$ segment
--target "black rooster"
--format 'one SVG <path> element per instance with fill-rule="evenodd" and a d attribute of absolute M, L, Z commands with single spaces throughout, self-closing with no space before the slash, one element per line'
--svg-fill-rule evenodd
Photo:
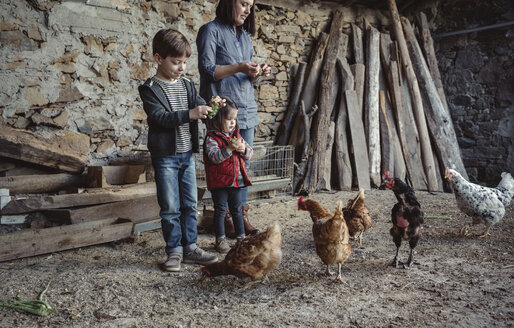
<path fill-rule="evenodd" d="M 420 227 L 424 222 L 424 216 L 419 203 L 416 198 L 414 190 L 400 179 L 391 177 L 389 172 L 385 172 L 382 177 L 382 186 L 393 191 L 398 201 L 392 209 L 391 215 L 393 226 L 389 231 L 397 248 L 395 258 L 391 264 L 398 268 L 398 253 L 402 242 L 402 238 L 409 241 L 410 253 L 407 263 L 401 263 L 406 269 L 413 261 L 413 249 L 416 247 L 421 236 Z"/>

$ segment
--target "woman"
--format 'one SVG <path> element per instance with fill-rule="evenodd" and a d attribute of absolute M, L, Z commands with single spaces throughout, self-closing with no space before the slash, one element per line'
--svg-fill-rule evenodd
<path fill-rule="evenodd" d="M 216 9 L 216 18 L 200 28 L 196 41 L 198 52 L 198 64 L 200 75 L 200 95 L 208 102 L 212 96 L 222 95 L 233 99 L 239 109 L 238 116 L 238 122 L 241 136 L 253 148 L 254 128 L 258 123 L 257 104 L 254 98 L 254 91 L 253 84 L 262 76 L 269 76 L 271 69 L 267 64 L 253 63 L 253 46 L 251 37 L 256 33 L 254 0 L 220 0 Z M 243 218 L 246 234 L 255 234 L 259 231 L 252 226 L 248 221 L 247 188 L 242 189 Z M 232 237 L 234 229 L 229 213 L 226 218 L 227 229 L 227 236 Z"/>

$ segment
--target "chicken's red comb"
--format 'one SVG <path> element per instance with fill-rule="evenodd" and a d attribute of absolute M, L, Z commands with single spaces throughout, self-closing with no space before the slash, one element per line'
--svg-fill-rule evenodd
<path fill-rule="evenodd" d="M 383 180 L 390 177 L 390 173 L 391 172 L 387 171 L 383 173 L 382 178 Z"/>
<path fill-rule="evenodd" d="M 301 196 L 300 196 L 298 200 L 298 207 L 300 208 L 303 202 L 303 198 L 305 197 Z"/>

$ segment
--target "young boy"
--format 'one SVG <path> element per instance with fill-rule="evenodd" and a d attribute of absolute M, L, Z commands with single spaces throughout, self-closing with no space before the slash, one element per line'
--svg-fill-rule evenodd
<path fill-rule="evenodd" d="M 211 109 L 197 93 L 193 83 L 188 79 L 181 77 L 186 67 L 186 63 L 191 54 L 190 44 L 180 32 L 170 29 L 162 29 L 156 33 L 152 42 L 154 58 L 158 65 L 156 74 L 139 87 L 139 91 L 147 117 L 149 127 L 148 138 L 148 148 L 151 154 L 154 169 L 163 235 L 166 245 L 167 260 L 163 265 L 164 270 L 173 272 L 180 271 L 182 262 L 187 263 L 206 264 L 216 262 L 218 257 L 206 252 L 197 246 L 197 190 L 193 152 L 199 152 L 198 119 L 205 119 Z"/>

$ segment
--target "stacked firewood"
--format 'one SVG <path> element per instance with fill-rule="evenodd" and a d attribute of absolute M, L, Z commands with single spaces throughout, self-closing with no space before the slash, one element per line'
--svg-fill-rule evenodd
<path fill-rule="evenodd" d="M 16 171 L 17 167 L 37 168 L 38 174 L 8 175 L 0 178 L 0 260 L 1 261 L 48 253 L 123 239 L 143 231 L 159 228 L 160 222 L 155 183 L 146 180 L 148 166 L 144 164 L 130 164 L 107 166 L 86 166 L 87 148 L 80 150 L 68 148 L 63 144 L 57 145 L 30 131 L 13 129 L 3 125 L 0 131 L 0 172 Z"/>
<path fill-rule="evenodd" d="M 367 189 L 380 186 L 382 173 L 389 171 L 395 176 L 407 181 L 417 190 L 441 191 L 445 189 L 443 173 L 443 167 L 453 167 L 466 175 L 452 122 L 444 94 L 432 40 L 425 15 L 420 13 L 414 26 L 404 17 L 400 17 L 394 0 L 388 0 L 391 21 L 390 32 L 383 26 L 381 32 L 363 20 L 361 27 L 354 23 L 345 25 L 344 14 L 338 10 L 333 16 L 329 34 L 321 34 L 308 64 L 300 63 L 296 71 L 288 109 L 277 135 L 276 145 L 294 144 L 296 148 L 295 160 L 297 167 L 293 183 L 293 193 L 304 189 L 310 193 L 319 190 L 348 190 L 354 187 Z"/>

